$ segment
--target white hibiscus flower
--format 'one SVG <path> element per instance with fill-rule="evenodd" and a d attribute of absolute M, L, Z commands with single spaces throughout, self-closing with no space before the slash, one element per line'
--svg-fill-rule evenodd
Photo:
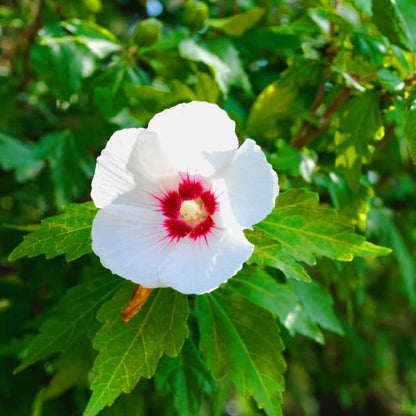
<path fill-rule="evenodd" d="M 92 225 L 92 247 L 104 266 L 113 272 L 146 288 L 171 287 L 183 293 L 202 294 L 216 289 L 239 271 L 252 254 L 254 246 L 246 239 L 243 230 L 264 219 L 272 211 L 279 190 L 277 176 L 261 150 L 253 140 L 247 139 L 239 149 L 234 122 L 216 105 L 203 102 L 193 102 L 177 105 L 154 116 L 146 128 L 131 128 L 115 132 L 98 158 L 92 185 L 92 199 L 99 210 Z"/>

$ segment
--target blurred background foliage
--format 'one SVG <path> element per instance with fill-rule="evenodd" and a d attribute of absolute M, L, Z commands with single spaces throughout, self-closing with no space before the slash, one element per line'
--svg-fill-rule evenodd
<path fill-rule="evenodd" d="M 42 218 L 61 212 L 63 204 L 88 201 L 95 159 L 115 129 L 146 124 L 155 113 L 183 101 L 201 100 L 220 104 L 236 122 L 239 138 L 251 137 L 261 144 L 278 173 L 281 190 L 306 187 L 320 194 L 321 201 L 339 209 L 345 220 L 374 242 L 394 248 L 393 254 L 384 258 L 343 263 L 322 259 L 308 273 L 331 293 L 344 336 L 325 331 L 316 340 L 290 333 L 282 326 L 287 367 L 283 409 L 285 415 L 416 415 L 416 264 L 416 174 L 410 158 L 416 154 L 415 79 L 416 6 L 409 0 L 341 0 L 213 0 L 209 1 L 157 0 L 4 0 L 0 8 L 1 41 L 0 76 L 0 224 L 0 270 L 0 415 L 77 415 L 82 413 L 89 398 L 90 371 L 95 354 L 91 348 L 89 334 L 63 353 L 12 376 L 31 338 L 67 289 L 102 272 L 94 255 L 69 264 L 62 256 L 46 262 L 43 257 L 8 263 L 7 256 L 22 239 L 22 231 L 32 231 Z M 177 415 L 180 408 L 165 379 L 154 380 L 142 380 L 132 394 L 122 396 L 102 415 Z M 252 401 L 239 397 L 230 385 L 218 383 L 215 389 L 201 383 L 202 415 L 262 415 Z"/>

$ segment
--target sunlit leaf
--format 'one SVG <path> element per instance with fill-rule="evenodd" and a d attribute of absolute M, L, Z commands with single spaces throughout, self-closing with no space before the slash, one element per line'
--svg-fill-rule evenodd
<path fill-rule="evenodd" d="M 318 194 L 300 189 L 286 192 L 279 195 L 274 211 L 263 221 L 255 227 L 263 231 L 268 237 L 277 241 L 283 246 L 285 253 L 300 261 L 310 264 L 315 264 L 317 255 L 344 261 L 351 261 L 354 257 L 377 256 L 387 255 L 391 250 L 387 248 L 377 246 L 365 241 L 364 237 L 354 233 L 352 227 L 341 221 L 336 210 L 319 205 Z"/>
<path fill-rule="evenodd" d="M 62 23 L 63 27 L 73 35 L 73 41 L 80 42 L 86 45 L 94 54 L 100 58 L 104 58 L 108 55 L 117 51 L 121 48 L 118 40 L 111 32 L 95 23 L 87 20 L 72 19 L 72 20 Z"/>
<path fill-rule="evenodd" d="M 93 393 L 83 415 L 92 416 L 97 414 L 106 406 L 111 406 L 115 399 L 123 392 L 128 393 L 134 388 L 141 377 L 151 378 L 154 374 L 157 364 L 163 353 L 173 357 L 179 353 L 188 334 L 186 322 L 188 311 L 188 305 L 186 296 L 170 289 L 156 289 L 136 316 L 126 323 L 121 322 L 120 315 L 122 310 L 128 302 L 134 287 L 133 283 L 126 281 L 113 298 L 102 306 L 98 314 L 98 318 L 103 324 L 94 341 L 94 346 L 99 352 L 94 364 L 93 370 L 95 377 L 91 385 Z"/>
<path fill-rule="evenodd" d="M 251 243 L 255 244 L 255 249 L 253 254 L 249 261 L 249 262 L 257 264 L 261 266 L 265 265 L 279 269 L 284 273 L 286 277 L 298 280 L 305 280 L 309 282 L 310 278 L 306 271 L 290 254 L 286 253 L 282 245 L 274 239 L 267 237 L 268 236 L 258 230 L 253 232 L 248 229 L 245 233 Z"/>
<path fill-rule="evenodd" d="M 299 108 L 295 105 L 300 92 L 308 85 L 318 78 L 321 71 L 321 67 L 319 63 L 313 62 L 300 62 L 287 69 L 281 74 L 279 79 L 271 83 L 259 93 L 250 109 L 247 119 L 247 134 L 257 137 L 258 136 L 270 139 L 278 139 L 280 131 L 279 123 L 299 114 Z"/>
<path fill-rule="evenodd" d="M 218 86 L 213 77 L 208 74 L 204 72 L 198 72 L 197 74 L 195 90 L 195 99 L 199 101 L 204 101 L 216 104 L 221 96 L 221 92 Z"/>
<path fill-rule="evenodd" d="M 375 140 L 379 140 L 383 137 L 384 133 L 379 102 L 379 97 L 377 93 L 371 91 L 367 91 L 352 100 L 342 117 L 342 132 L 335 135 L 335 143 L 337 146 L 336 155 L 336 165 L 346 171 L 346 177 L 350 185 L 355 189 L 359 184 L 359 180 L 363 163 L 368 163 L 370 159 L 372 151 L 370 146 Z"/>
<path fill-rule="evenodd" d="M 237 49 L 230 40 L 222 38 L 218 38 L 209 42 L 209 46 L 212 51 L 224 62 L 225 62 L 230 69 L 230 74 L 229 81 L 230 85 L 235 86 L 241 87 L 247 94 L 251 94 L 252 88 L 249 78 L 243 66 L 239 53 Z"/>
<path fill-rule="evenodd" d="M 92 222 L 97 211 L 92 202 L 81 204 L 70 204 L 64 209 L 66 213 L 56 216 L 47 218 L 43 220 L 40 227 L 33 232 L 25 236 L 23 241 L 13 250 L 9 257 L 9 260 L 16 260 L 25 256 L 32 257 L 43 254 L 49 259 L 65 253 L 66 260 L 71 261 L 76 259 L 91 251 L 91 232 Z"/>
<path fill-rule="evenodd" d="M 231 68 L 215 54 L 207 49 L 199 45 L 193 39 L 185 39 L 179 45 L 179 50 L 182 57 L 194 61 L 203 63 L 209 67 L 213 72 L 217 82 L 222 92 L 226 94 L 229 89 L 232 77 Z"/>
<path fill-rule="evenodd" d="M 252 7 L 249 11 L 242 13 L 236 14 L 230 17 L 219 19 L 210 19 L 208 22 L 209 25 L 215 28 L 219 29 L 225 33 L 230 36 L 240 36 L 257 24 L 260 20 L 264 14 L 265 9 L 258 7 Z"/>

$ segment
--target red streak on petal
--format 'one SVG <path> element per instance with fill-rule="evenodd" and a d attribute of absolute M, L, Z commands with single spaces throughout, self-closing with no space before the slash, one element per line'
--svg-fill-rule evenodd
<path fill-rule="evenodd" d="M 191 231 L 189 235 L 193 240 L 197 240 L 198 238 L 203 237 L 206 239 L 206 236 L 211 232 L 214 225 L 214 223 L 213 219 L 209 216 L 203 221 L 196 225 Z"/>
<path fill-rule="evenodd" d="M 182 200 L 191 200 L 199 198 L 203 192 L 203 186 L 200 179 L 191 179 L 188 174 L 179 185 L 179 194 Z"/>
<path fill-rule="evenodd" d="M 217 207 L 217 203 L 216 199 L 214 195 L 211 191 L 206 191 L 202 193 L 201 197 L 200 197 L 204 205 L 206 211 L 209 215 L 213 215 L 215 212 Z"/>
<path fill-rule="evenodd" d="M 182 238 L 189 234 L 192 230 L 192 227 L 187 224 L 183 220 L 175 219 L 169 219 L 171 218 L 164 220 L 164 226 L 166 229 L 168 233 L 168 237 L 172 240 L 176 239 L 178 241 Z"/>
<path fill-rule="evenodd" d="M 169 218 L 175 219 L 179 217 L 180 210 L 181 204 L 181 199 L 179 195 L 176 191 L 169 191 L 164 197 L 160 199 L 160 204 L 161 210 L 164 215 Z"/>

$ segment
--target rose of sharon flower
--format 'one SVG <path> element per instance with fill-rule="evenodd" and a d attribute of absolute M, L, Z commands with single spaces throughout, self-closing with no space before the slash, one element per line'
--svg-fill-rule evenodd
<path fill-rule="evenodd" d="M 104 266 L 113 272 L 146 288 L 171 287 L 183 293 L 201 294 L 212 291 L 238 272 L 251 255 L 254 247 L 246 238 L 243 231 L 267 216 L 273 209 L 278 192 L 277 176 L 261 150 L 250 138 L 239 147 L 234 122 L 216 105 L 203 102 L 192 102 L 177 105 L 154 116 L 149 123 L 148 128 L 130 128 L 114 132 L 98 159 L 92 185 L 92 199 L 99 210 L 93 222 L 92 231 L 92 247 Z"/>

